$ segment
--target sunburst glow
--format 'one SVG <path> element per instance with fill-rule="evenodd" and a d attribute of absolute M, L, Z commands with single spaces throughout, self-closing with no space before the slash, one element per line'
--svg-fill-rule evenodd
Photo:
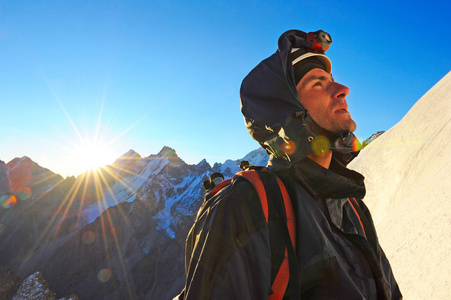
<path fill-rule="evenodd" d="M 118 174 L 122 173 L 132 176 L 140 176 L 119 164 L 112 164 L 124 152 L 118 142 L 126 133 L 147 117 L 150 111 L 118 133 L 115 129 L 117 124 L 103 121 L 105 95 L 102 100 L 96 122 L 92 119 L 80 117 L 76 114 L 72 116 L 43 72 L 44 78 L 63 112 L 72 130 L 62 130 L 57 142 L 37 136 L 33 136 L 51 145 L 50 149 L 60 155 L 58 167 L 75 177 L 63 179 L 59 174 L 51 173 L 44 178 L 40 177 L 34 184 L 39 187 L 48 180 L 56 187 L 61 186 L 60 190 L 65 192 L 64 198 L 58 200 L 59 204 L 50 207 L 46 216 L 50 219 L 39 237 L 29 251 L 30 255 L 24 259 L 24 263 L 49 240 L 58 239 L 67 232 L 74 233 L 81 233 L 75 238 L 80 240 L 74 244 L 82 244 L 80 251 L 99 249 L 104 252 L 103 262 L 105 266 L 110 266 L 116 252 L 119 260 L 119 267 L 113 269 L 103 268 L 98 273 L 98 280 L 103 283 L 109 282 L 112 278 L 117 276 L 124 279 L 128 295 L 127 299 L 134 298 L 128 271 L 130 267 L 127 261 L 123 260 L 123 249 L 120 243 L 115 222 L 117 213 L 124 219 L 125 227 L 129 227 L 128 218 L 120 206 L 113 212 L 107 208 L 116 206 L 120 201 L 114 191 L 115 187 L 132 195 L 137 192 L 127 179 Z M 16 172 L 11 173 L 15 183 L 10 185 L 14 195 L 0 196 L 0 209 L 10 209 L 20 201 L 42 197 L 56 189 L 46 190 L 42 195 L 34 195 L 32 180 L 33 166 L 31 161 Z M 0 222 L 0 236 L 5 230 L 5 225 Z M 84 232 L 79 232 L 84 226 L 92 223 Z M 51 181 L 52 177 L 60 178 L 58 182 Z M 38 202 L 28 201 L 31 206 Z M 117 120 L 109 115 L 108 119 Z"/>
<path fill-rule="evenodd" d="M 111 164 L 114 160 L 114 155 L 108 145 L 99 141 L 93 142 L 86 142 L 82 144 L 77 146 L 73 149 L 72 158 L 73 162 L 80 168 L 86 170 L 94 170 L 106 165 Z"/>

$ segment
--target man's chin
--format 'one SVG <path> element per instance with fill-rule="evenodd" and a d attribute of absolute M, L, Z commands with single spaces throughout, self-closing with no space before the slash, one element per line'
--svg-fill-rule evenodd
<path fill-rule="evenodd" d="M 353 120 L 348 129 L 349 132 L 354 132 L 356 130 L 357 126 L 355 122 Z"/>
<path fill-rule="evenodd" d="M 338 126 L 331 132 L 335 134 L 333 135 L 338 135 L 338 136 L 346 132 L 351 132 L 351 133 L 355 131 L 357 127 L 355 122 L 352 119 L 345 124 L 341 124 L 341 126 Z"/>
<path fill-rule="evenodd" d="M 342 128 L 340 128 L 342 132 L 346 131 L 351 133 L 355 131 L 357 127 L 356 123 L 351 119 L 350 119 L 345 122 L 345 123 L 340 126 Z"/>

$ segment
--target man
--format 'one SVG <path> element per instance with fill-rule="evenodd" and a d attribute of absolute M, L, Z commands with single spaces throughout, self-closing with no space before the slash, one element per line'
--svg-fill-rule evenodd
<path fill-rule="evenodd" d="M 296 276 L 291 277 L 284 299 L 333 299 L 402 299 L 401 294 L 388 261 L 379 244 L 370 213 L 362 200 L 365 194 L 364 176 L 345 167 L 358 153 L 353 132 L 357 127 L 348 110 L 346 99 L 350 89 L 334 81 L 331 72 L 331 62 L 324 54 L 331 42 L 330 35 L 321 31 L 307 34 L 298 30 L 289 30 L 279 38 L 277 52 L 257 65 L 243 81 L 240 93 L 242 111 L 248 131 L 270 155 L 267 168 L 279 177 L 289 193 L 296 219 L 295 266 Z M 272 241 L 274 237 L 274 231 L 270 234 L 258 195 L 251 184 L 245 180 L 236 180 L 211 199 L 211 204 L 197 219 L 187 239 L 186 260 L 187 282 L 179 299 L 267 299 L 272 294 L 271 285 Z M 294 269 L 290 264 L 290 275 Z"/>

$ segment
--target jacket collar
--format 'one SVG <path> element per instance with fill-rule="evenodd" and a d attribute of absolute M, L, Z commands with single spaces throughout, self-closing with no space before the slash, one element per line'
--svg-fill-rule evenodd
<path fill-rule="evenodd" d="M 333 198 L 337 199 L 354 197 L 362 199 L 365 195 L 366 192 L 364 182 L 364 176 L 357 172 L 349 169 L 344 166 L 337 160 L 333 158 L 329 169 L 324 168 L 308 158 L 306 158 L 293 164 L 289 171 L 293 177 L 311 191 L 310 192 L 313 196 L 321 198 Z"/>

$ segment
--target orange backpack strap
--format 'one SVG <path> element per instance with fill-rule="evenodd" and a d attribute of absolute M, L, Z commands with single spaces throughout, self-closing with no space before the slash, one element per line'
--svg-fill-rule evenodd
<path fill-rule="evenodd" d="M 271 213 L 274 217 L 275 212 L 270 211 L 271 209 L 276 210 L 285 210 L 278 213 L 283 217 L 286 226 L 282 228 L 287 229 L 285 235 L 287 239 L 282 261 L 279 268 L 276 272 L 271 285 L 272 294 L 268 296 L 268 300 L 281 300 L 286 293 L 291 273 L 291 278 L 295 281 L 290 287 L 294 291 L 290 294 L 295 297 L 294 299 L 299 299 L 299 286 L 295 283 L 299 281 L 299 274 L 296 256 L 295 257 L 294 247 L 296 244 L 296 222 L 293 208 L 290 197 L 284 184 L 274 173 L 264 170 L 259 171 L 253 170 L 239 171 L 235 176 L 234 180 L 239 177 L 243 177 L 251 183 L 258 194 L 267 223 L 271 228 Z M 264 185 L 268 185 L 272 182 L 277 182 L 280 193 L 275 192 Z M 275 237 L 271 236 L 270 239 L 276 241 Z M 277 231 L 277 235 L 284 235 Z"/>

